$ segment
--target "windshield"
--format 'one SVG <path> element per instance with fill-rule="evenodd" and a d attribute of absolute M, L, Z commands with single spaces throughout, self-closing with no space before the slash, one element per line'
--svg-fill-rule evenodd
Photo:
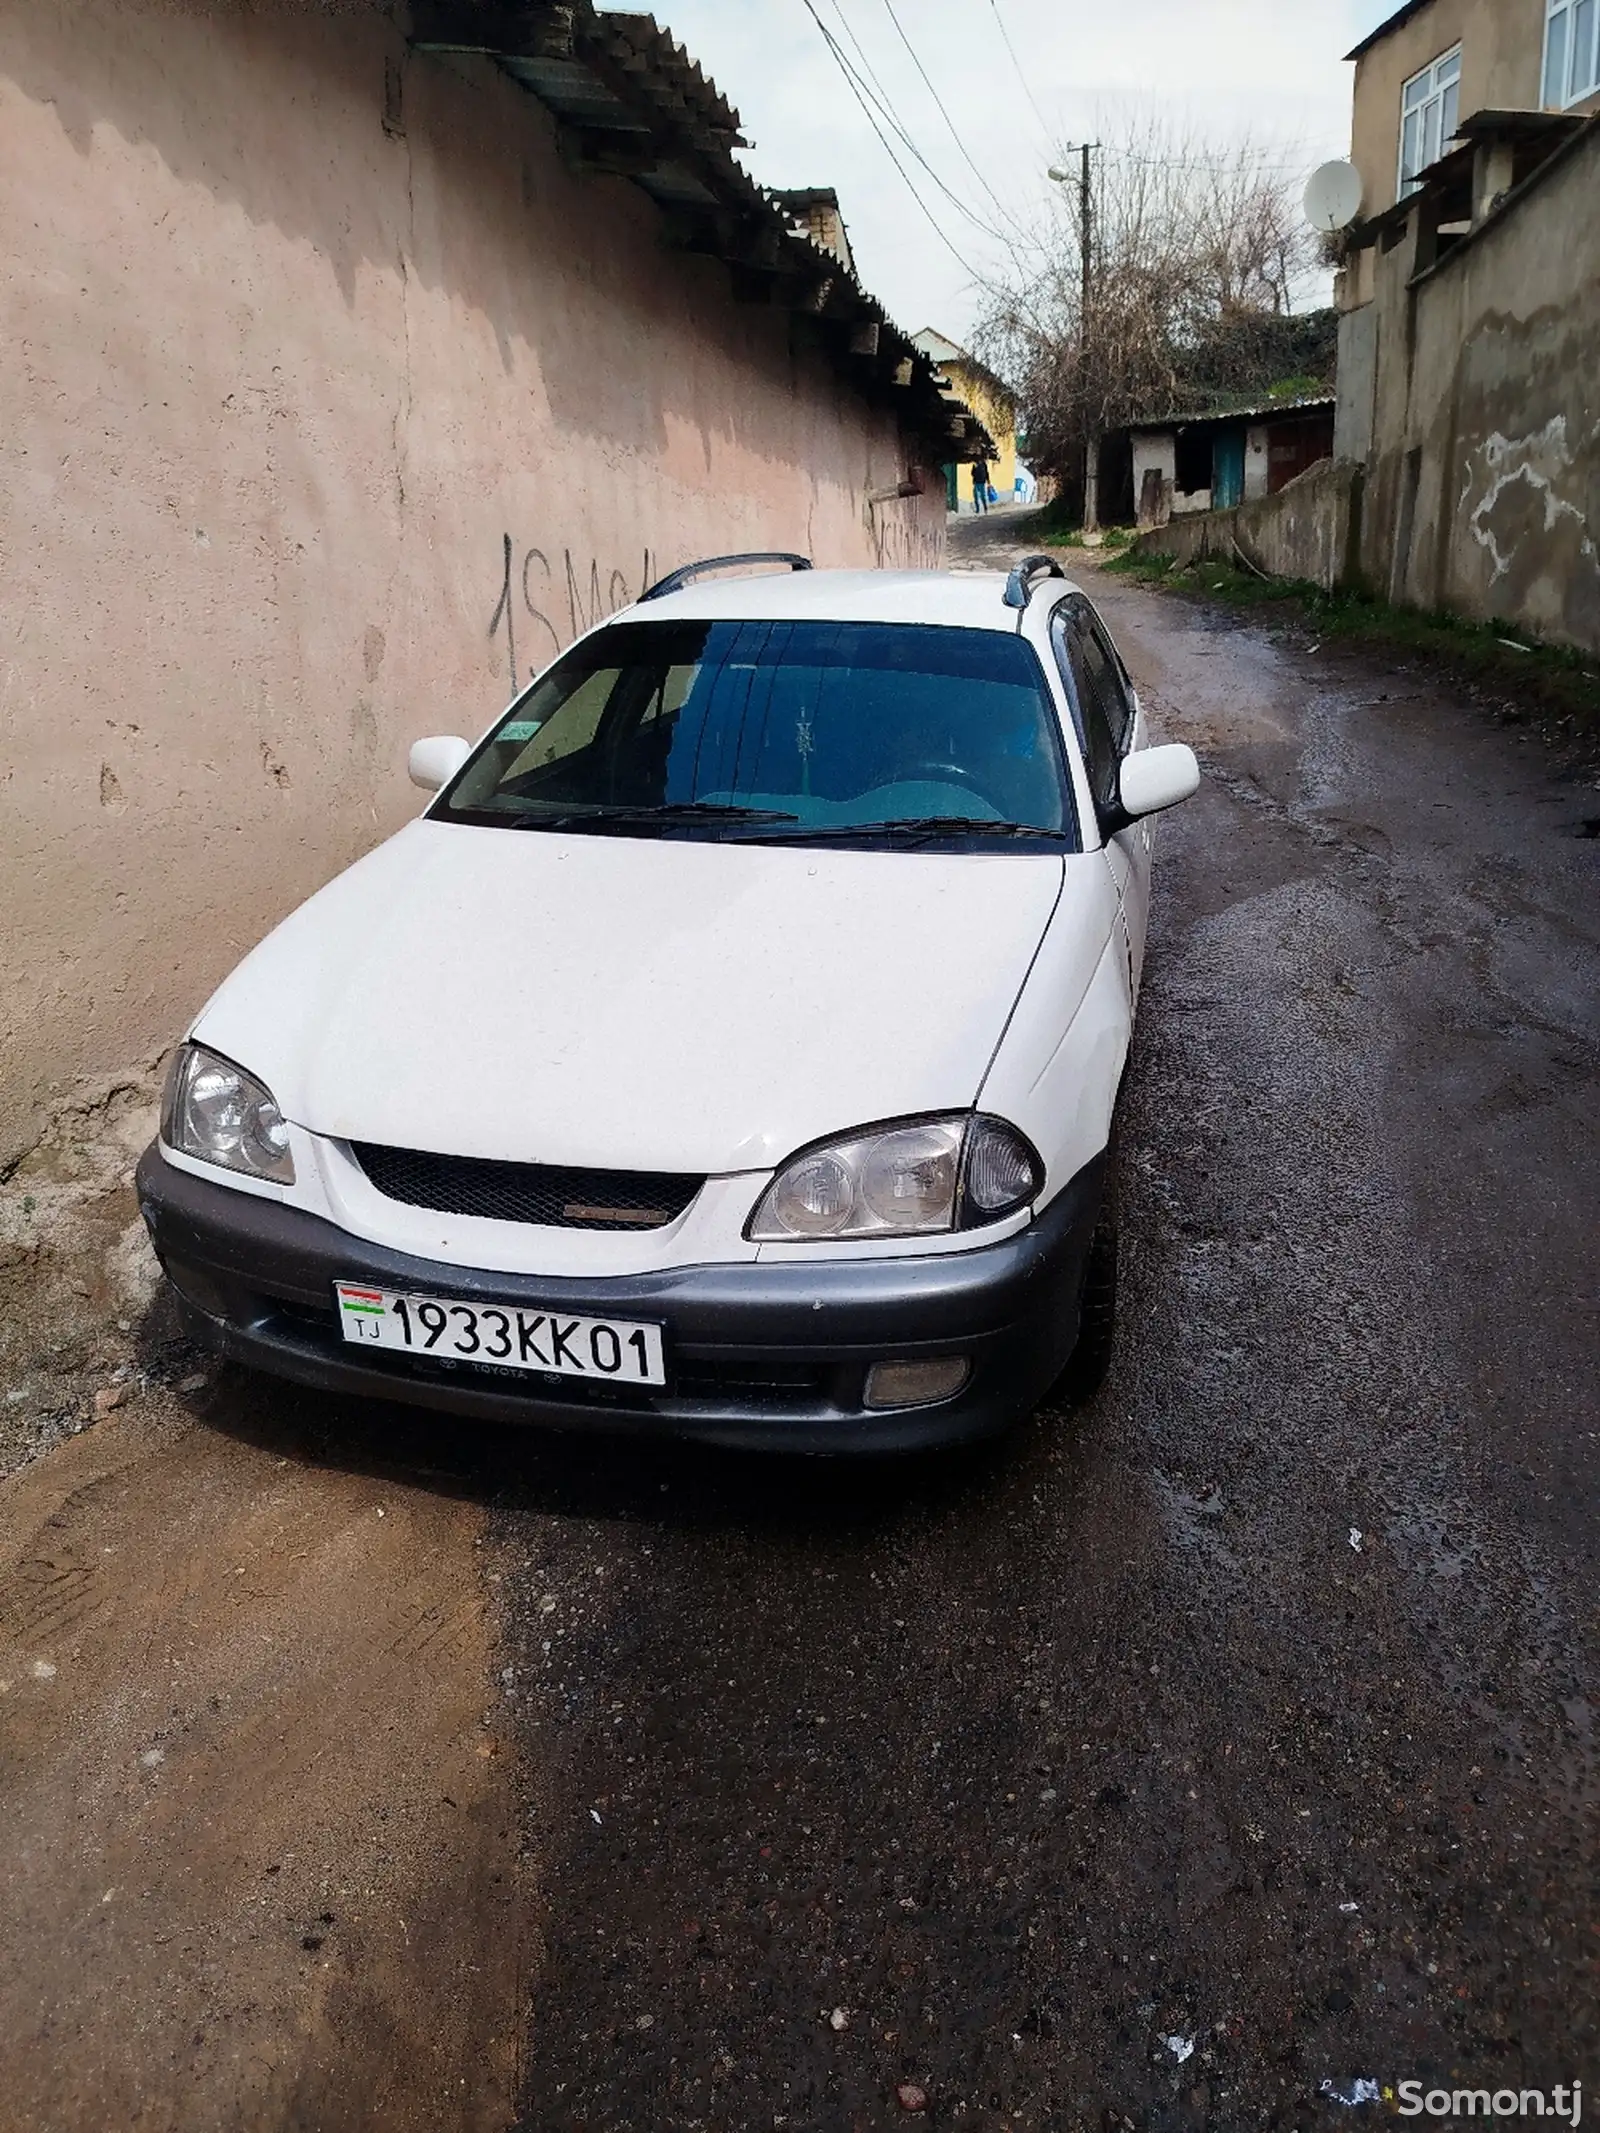
<path fill-rule="evenodd" d="M 790 841 L 902 839 L 1077 847 L 1076 822 L 1057 717 L 1033 648 L 1007 632 L 920 625 L 748 622 L 618 623 L 576 645 L 523 696 L 436 804 L 434 817 L 498 826 Z"/>

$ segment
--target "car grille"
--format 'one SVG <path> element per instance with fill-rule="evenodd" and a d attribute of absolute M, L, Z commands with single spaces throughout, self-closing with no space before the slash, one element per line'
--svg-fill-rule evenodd
<path fill-rule="evenodd" d="M 511 1163 L 352 1143 L 357 1163 L 380 1193 L 391 1199 L 431 1210 L 488 1219 L 585 1230 L 640 1231 L 663 1227 L 683 1213 L 705 1182 L 702 1177 Z"/>

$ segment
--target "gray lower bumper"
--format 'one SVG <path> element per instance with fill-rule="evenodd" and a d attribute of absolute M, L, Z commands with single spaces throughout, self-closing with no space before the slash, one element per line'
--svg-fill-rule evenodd
<path fill-rule="evenodd" d="M 1027 1229 L 997 1245 L 920 1257 L 805 1263 L 737 1263 L 600 1279 L 507 1275 L 421 1260 L 359 1240 L 319 1217 L 176 1170 L 151 1146 L 136 1173 L 140 1205 L 157 1253 L 194 1326 L 224 1355 L 306 1385 L 416 1404 L 484 1420 L 576 1429 L 636 1430 L 807 1452 L 910 1450 L 997 1433 L 1027 1412 L 1057 1375 L 1075 1343 L 1082 1267 L 1099 1208 L 1103 1162 L 1081 1171 Z M 660 1390 L 631 1390 L 555 1376 L 497 1377 L 469 1365 L 354 1351 L 341 1337 L 331 1289 L 337 1279 L 581 1315 L 656 1320 L 664 1326 L 670 1382 Z M 873 1412 L 861 1400 L 866 1372 L 873 1362 L 961 1354 L 972 1372 L 961 1393 L 934 1406 Z"/>

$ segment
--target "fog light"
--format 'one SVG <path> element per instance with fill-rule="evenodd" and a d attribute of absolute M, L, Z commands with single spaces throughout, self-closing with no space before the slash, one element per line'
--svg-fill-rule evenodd
<path fill-rule="evenodd" d="M 880 1410 L 925 1405 L 953 1397 L 967 1382 L 971 1369 L 966 1357 L 943 1357 L 919 1361 L 879 1362 L 868 1371 L 863 1402 L 866 1408 Z"/>

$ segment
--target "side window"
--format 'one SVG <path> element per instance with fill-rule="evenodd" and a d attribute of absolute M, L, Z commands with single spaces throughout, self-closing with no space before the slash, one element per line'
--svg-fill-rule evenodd
<path fill-rule="evenodd" d="M 1087 742 L 1080 699 L 1081 691 L 1079 680 L 1073 668 L 1069 648 L 1069 639 L 1075 619 L 1071 603 L 1063 603 L 1057 607 L 1051 621 L 1051 642 L 1058 669 L 1068 697 L 1073 722 L 1081 749 L 1087 752 Z"/>
<path fill-rule="evenodd" d="M 1074 703 L 1075 717 L 1083 744 L 1090 785 L 1097 808 L 1105 810 L 1117 803 L 1120 754 L 1107 686 L 1112 674 L 1105 651 L 1095 640 L 1084 611 L 1073 603 L 1060 611 L 1052 633 Z"/>
<path fill-rule="evenodd" d="M 1096 618 L 1086 611 L 1083 617 L 1086 657 L 1095 670 L 1096 684 L 1102 696 L 1106 713 L 1119 754 L 1125 752 L 1130 741 L 1133 718 L 1133 707 L 1120 662 Z"/>

